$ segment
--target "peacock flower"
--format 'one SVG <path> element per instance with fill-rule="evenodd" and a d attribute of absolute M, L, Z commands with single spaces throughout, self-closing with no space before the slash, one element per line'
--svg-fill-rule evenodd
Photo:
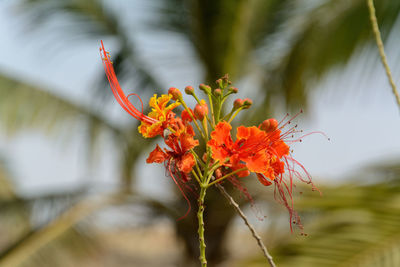
<path fill-rule="evenodd" d="M 251 196 L 245 187 L 238 178 L 249 176 L 252 172 L 256 174 L 261 184 L 268 186 L 274 183 L 275 187 L 275 197 L 286 206 L 290 214 L 290 222 L 294 216 L 296 222 L 301 227 L 299 218 L 293 208 L 292 194 L 293 178 L 297 178 L 304 182 L 312 184 L 311 178 L 303 166 L 291 157 L 289 144 L 299 141 L 303 138 L 293 139 L 294 134 L 299 132 L 295 126 L 282 132 L 283 128 L 291 122 L 297 115 L 288 121 L 282 124 L 286 117 L 279 123 L 274 119 L 266 120 L 258 126 L 247 127 L 239 126 L 236 130 L 236 137 L 234 142 L 231 133 L 232 127 L 230 123 L 239 113 L 251 107 L 254 102 L 250 99 L 236 99 L 230 112 L 226 114 L 223 105 L 227 97 L 238 92 L 238 88 L 232 87 L 227 75 L 217 80 L 217 88 L 213 89 L 210 85 L 200 84 L 199 88 L 208 98 L 208 103 L 198 98 L 193 87 L 188 85 L 185 89 L 185 93 L 195 99 L 198 104 L 192 109 L 187 106 L 179 89 L 171 87 L 166 94 L 159 96 L 155 94 L 151 97 L 149 103 L 150 111 L 147 115 L 143 115 L 143 101 L 135 94 L 125 95 L 117 79 L 109 54 L 101 41 L 100 53 L 103 65 L 114 96 L 120 105 L 132 116 L 141 122 L 138 128 L 139 132 L 146 138 L 161 136 L 165 144 L 165 149 L 157 145 L 145 161 L 149 163 L 163 163 L 167 171 L 180 190 L 188 205 L 188 211 L 180 219 L 184 218 L 189 213 L 191 206 L 184 189 L 191 189 L 192 184 L 197 182 L 200 191 L 198 199 L 199 207 L 198 215 L 199 221 L 199 233 L 204 233 L 203 217 L 205 192 L 210 186 L 221 183 L 226 179 L 242 192 L 251 201 Z M 141 103 L 141 111 L 135 108 L 128 98 L 133 95 L 137 96 Z M 200 142 L 195 139 L 195 132 L 193 127 L 195 127 L 202 144 L 208 146 L 195 151 Z M 183 109 L 179 117 L 174 109 L 181 105 Z M 204 237 L 198 237 L 202 244 L 199 248 L 205 248 Z M 198 156 L 199 151 L 205 151 L 203 157 Z M 297 171 L 294 166 L 300 166 L 301 170 Z M 303 179 L 303 172 L 308 176 Z M 191 177 L 195 178 L 190 184 Z M 206 259 L 204 255 L 202 262 Z"/>
<path fill-rule="evenodd" d="M 180 172 L 182 180 L 186 181 L 190 180 L 188 175 L 192 170 L 196 162 L 191 150 L 195 147 L 199 145 L 199 141 L 194 139 L 194 132 L 191 127 L 187 127 L 188 130 L 179 134 L 180 135 L 172 134 L 164 137 L 165 142 L 169 149 L 162 150 L 158 145 L 156 147 L 150 154 L 146 161 L 148 163 L 166 163 L 167 168 L 173 173 Z"/>
<path fill-rule="evenodd" d="M 229 123 L 222 121 L 217 124 L 214 131 L 211 134 L 211 138 L 207 145 L 211 148 L 213 158 L 220 161 L 224 166 L 229 167 L 233 170 L 238 170 L 246 167 L 248 171 L 258 174 L 260 182 L 265 185 L 270 185 L 277 175 L 284 173 L 284 163 L 280 160 L 289 153 L 289 146 L 281 139 L 280 130 L 277 129 L 270 133 L 262 130 L 254 126 L 250 127 L 241 126 L 237 128 L 236 140 L 234 143 L 230 133 L 232 128 Z M 250 174 L 244 170 L 237 173 L 237 177 L 243 177 Z"/>
<path fill-rule="evenodd" d="M 171 111 L 181 104 L 178 101 L 168 105 L 169 101 L 172 99 L 172 95 L 162 95 L 158 98 L 156 94 L 149 100 L 149 106 L 151 107 L 151 111 L 147 116 L 157 121 L 154 123 L 148 123 L 147 121 L 143 121 L 139 127 L 139 132 L 146 138 L 151 138 L 163 134 L 164 130 L 168 128 L 168 126 L 174 123 L 175 117 L 175 113 Z"/>

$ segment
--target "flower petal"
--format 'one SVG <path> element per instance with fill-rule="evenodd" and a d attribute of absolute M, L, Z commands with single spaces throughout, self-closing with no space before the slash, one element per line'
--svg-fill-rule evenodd
<path fill-rule="evenodd" d="M 219 145 L 223 145 L 223 144 L 228 147 L 231 147 L 233 143 L 230 133 L 230 132 L 232 128 L 230 124 L 224 121 L 223 122 L 219 122 L 216 126 L 214 131 L 211 134 L 211 138 Z"/>
<path fill-rule="evenodd" d="M 190 153 L 187 153 L 182 156 L 182 158 L 177 162 L 177 166 L 180 171 L 184 173 L 190 173 L 192 170 L 195 164 L 195 160 L 194 156 Z"/>
<path fill-rule="evenodd" d="M 262 152 L 257 153 L 246 158 L 242 158 L 243 161 L 247 163 L 246 164 L 247 167 L 251 172 L 262 173 L 266 171 L 269 165 L 269 159 L 265 151 L 260 151 Z"/>
<path fill-rule="evenodd" d="M 257 177 L 258 179 L 263 185 L 268 186 L 272 184 L 272 182 L 264 177 L 265 176 L 261 174 L 257 174 Z"/>
<path fill-rule="evenodd" d="M 147 163 L 161 163 L 168 159 L 169 157 L 169 155 L 167 154 L 157 145 L 155 149 L 151 152 L 149 156 L 146 160 Z"/>
<path fill-rule="evenodd" d="M 186 133 L 184 133 L 180 135 L 180 140 L 182 151 L 185 152 L 199 145 L 199 141 L 194 139 L 193 136 Z"/>

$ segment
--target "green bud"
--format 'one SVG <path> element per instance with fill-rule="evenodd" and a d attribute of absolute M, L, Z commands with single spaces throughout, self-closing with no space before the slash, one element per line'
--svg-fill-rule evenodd
<path fill-rule="evenodd" d="M 253 101 L 251 99 L 247 98 L 243 100 L 245 102 L 243 103 L 244 107 L 242 108 L 246 109 L 250 108 L 253 103 Z"/>
<path fill-rule="evenodd" d="M 186 86 L 185 89 L 185 93 L 189 95 L 193 95 L 194 93 L 194 88 L 191 86 Z"/>
<path fill-rule="evenodd" d="M 244 102 L 242 99 L 236 99 L 233 103 L 234 108 L 237 109 L 243 106 Z"/>
<path fill-rule="evenodd" d="M 230 87 L 229 89 L 229 93 L 230 92 L 235 94 L 238 93 L 238 88 L 234 87 Z"/>
<path fill-rule="evenodd" d="M 199 89 L 203 91 L 207 94 L 211 94 L 211 87 L 207 85 L 203 84 L 200 84 L 199 87 Z"/>
<path fill-rule="evenodd" d="M 214 95 L 218 97 L 222 95 L 222 90 L 218 88 L 214 90 Z"/>

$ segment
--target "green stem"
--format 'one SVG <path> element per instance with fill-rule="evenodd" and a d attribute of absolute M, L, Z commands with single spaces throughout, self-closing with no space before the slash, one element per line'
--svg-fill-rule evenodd
<path fill-rule="evenodd" d="M 243 108 L 244 107 L 241 107 L 237 109 L 233 116 L 229 118 L 228 123 L 230 123 L 238 114 Z"/>
<path fill-rule="evenodd" d="M 212 122 L 211 127 L 214 128 L 215 126 L 214 110 L 213 105 L 214 105 L 212 99 L 211 95 L 208 95 L 209 99 L 209 101 L 211 112 Z"/>
<path fill-rule="evenodd" d="M 192 173 L 193 175 L 196 179 L 200 186 L 202 183 L 200 179 L 194 170 L 192 170 Z"/>
<path fill-rule="evenodd" d="M 207 180 L 206 181 L 206 185 L 208 188 L 208 185 L 211 179 L 213 174 L 215 173 L 213 172 L 221 166 L 218 161 L 217 163 L 213 165 L 210 169 L 207 174 L 208 176 Z"/>
<path fill-rule="evenodd" d="M 205 117 L 202 122 L 203 129 L 204 129 L 205 137 L 205 141 L 207 144 L 208 140 L 208 129 L 206 117 Z"/>
<path fill-rule="evenodd" d="M 184 108 L 188 113 L 198 130 L 204 140 L 206 139 L 204 134 L 197 122 L 196 119 L 195 119 L 190 111 L 190 110 L 182 98 L 182 96 L 179 100 L 179 101 L 183 106 Z"/>
<path fill-rule="evenodd" d="M 242 171 L 246 171 L 247 169 L 247 167 L 243 167 L 245 168 L 238 169 L 230 173 L 229 173 L 222 177 L 212 182 L 207 184 L 207 187 L 209 187 L 215 184 L 220 182 L 225 179 L 237 173 Z"/>
<path fill-rule="evenodd" d="M 216 122 L 217 124 L 220 120 L 220 116 L 222 108 L 221 97 L 218 97 L 217 100 L 217 107 L 216 118 Z"/>
<path fill-rule="evenodd" d="M 193 93 L 193 96 L 198 104 L 200 104 L 200 100 L 199 99 L 195 93 Z"/>
<path fill-rule="evenodd" d="M 237 109 L 234 108 L 236 107 L 232 107 L 231 111 L 222 118 L 222 120 L 227 121 L 230 119 L 233 114 Z"/>
<path fill-rule="evenodd" d="M 190 151 L 194 157 L 195 157 L 197 161 L 201 166 L 203 168 L 205 167 L 205 163 L 203 161 L 192 148 Z"/>
<path fill-rule="evenodd" d="M 203 186 L 205 185 L 199 185 L 201 186 L 200 193 L 198 200 L 198 210 L 197 214 L 198 220 L 198 225 L 199 245 L 200 254 L 199 258 L 202 267 L 207 267 L 207 263 L 205 251 L 206 246 L 204 236 L 204 224 L 203 215 L 205 207 L 204 206 L 204 201 L 206 193 L 207 187 Z"/>

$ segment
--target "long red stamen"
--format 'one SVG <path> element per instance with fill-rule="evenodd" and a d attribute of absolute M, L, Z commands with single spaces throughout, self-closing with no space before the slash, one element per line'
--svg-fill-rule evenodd
<path fill-rule="evenodd" d="M 108 80 L 113 93 L 115 97 L 118 102 L 130 115 L 139 120 L 152 124 L 158 121 L 157 120 L 144 115 L 144 114 L 135 108 L 132 104 L 124 93 L 118 82 L 109 53 L 105 49 L 102 41 L 101 40 L 100 54 L 105 71 Z M 141 103 L 143 103 L 139 96 L 135 95 L 140 99 Z"/>
<path fill-rule="evenodd" d="M 279 129 L 285 128 L 284 127 L 288 124 L 289 124 L 297 117 L 304 112 L 302 111 L 304 110 L 301 110 L 297 113 L 286 122 L 284 123 L 282 122 L 290 115 L 287 112 L 286 116 L 277 124 L 279 125 Z M 283 123 L 283 125 L 281 125 L 282 123 Z"/>
<path fill-rule="evenodd" d="M 171 165 L 169 162 L 168 166 L 168 170 L 171 177 L 175 183 L 178 187 L 178 188 L 185 199 L 188 205 L 188 208 L 185 214 L 176 220 L 178 221 L 183 219 L 187 217 L 187 216 L 191 210 L 191 205 L 189 200 L 185 194 L 183 190 L 180 186 L 176 179 L 175 178 L 171 170 Z"/>
<path fill-rule="evenodd" d="M 330 139 L 324 132 L 320 131 L 312 131 L 314 132 L 310 132 L 301 136 L 294 140 L 285 141 L 288 142 L 297 142 L 301 141 L 304 137 L 314 134 L 320 134 L 324 136 L 329 142 L 330 140 Z"/>

